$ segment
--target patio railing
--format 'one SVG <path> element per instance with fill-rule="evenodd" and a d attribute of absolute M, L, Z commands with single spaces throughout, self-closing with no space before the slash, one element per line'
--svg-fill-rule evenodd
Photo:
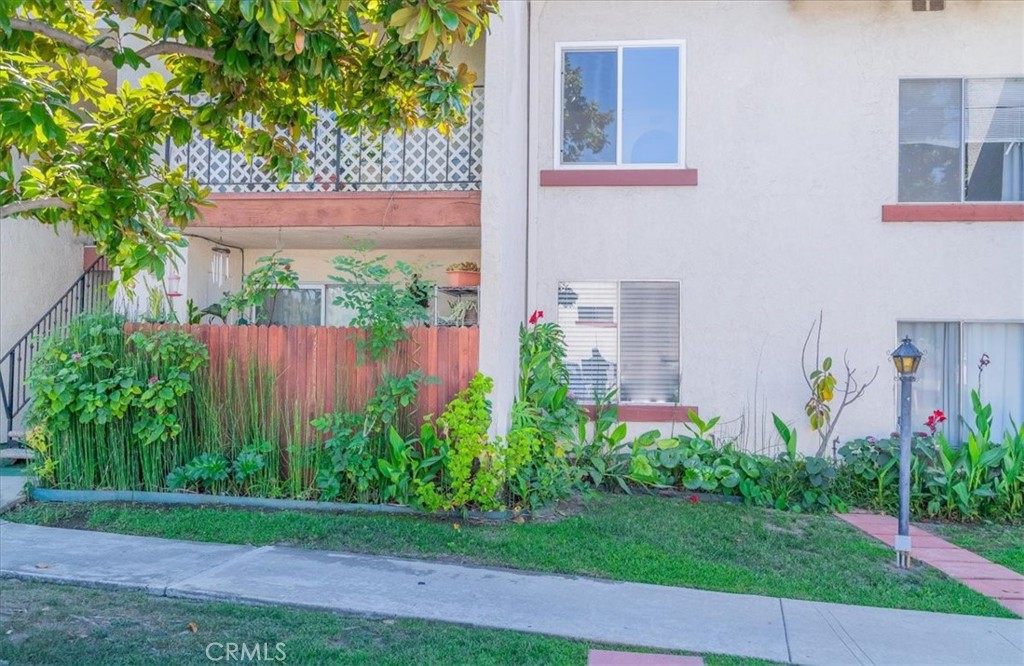
<path fill-rule="evenodd" d="M 306 152 L 311 173 L 308 178 L 287 183 L 283 191 L 300 192 L 463 191 L 480 189 L 482 162 L 484 87 L 474 87 L 467 124 L 452 130 L 447 137 L 435 129 L 419 129 L 401 133 L 391 132 L 375 136 L 368 133 L 349 134 L 336 129 L 332 112 L 322 111 L 312 137 L 301 139 L 300 145 Z M 185 165 L 187 176 L 195 178 L 214 192 L 250 193 L 280 191 L 275 179 L 262 169 L 262 160 L 254 158 L 251 163 L 240 153 L 214 148 L 211 141 L 198 136 L 181 148 L 168 142 L 165 158 L 171 166 Z"/>

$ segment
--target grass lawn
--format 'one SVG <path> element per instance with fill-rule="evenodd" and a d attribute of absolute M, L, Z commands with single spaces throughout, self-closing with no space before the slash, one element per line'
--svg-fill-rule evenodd
<path fill-rule="evenodd" d="M 277 663 L 394 666 L 439 664 L 444 666 L 477 665 L 585 665 L 588 648 L 599 647 L 581 642 L 515 632 L 471 628 L 435 622 L 361 618 L 321 612 L 170 599 L 133 592 L 117 592 L 8 580 L 0 580 L 0 663 L 80 666 L 84 664 L 118 664 L 149 665 L 214 663 L 207 660 L 206 647 L 214 643 L 267 644 L 271 657 L 279 656 L 274 647 L 282 642 L 286 660 Z M 757 666 L 770 663 L 754 659 L 712 655 L 704 655 L 708 666 Z M 223 646 L 211 646 L 211 656 L 224 658 Z"/>
<path fill-rule="evenodd" d="M 738 505 L 642 496 L 604 495 L 589 500 L 578 514 L 556 522 L 472 525 L 402 516 L 324 514 L 312 512 L 247 511 L 207 507 L 156 508 L 138 505 L 62 505 L 29 503 L 4 517 L 15 521 L 201 541 L 260 545 L 275 544 L 475 563 L 649 583 L 863 605 L 1006 617 L 1014 616 L 991 600 L 921 564 L 907 571 L 896 569 L 891 550 L 832 516 L 792 514 Z"/>
<path fill-rule="evenodd" d="M 969 550 L 1019 573 L 1024 574 L 1024 525 L 984 524 L 922 523 L 918 526 L 963 548 Z"/>

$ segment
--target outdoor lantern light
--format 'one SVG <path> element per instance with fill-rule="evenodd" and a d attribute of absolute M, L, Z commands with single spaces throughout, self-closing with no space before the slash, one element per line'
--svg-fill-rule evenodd
<path fill-rule="evenodd" d="M 909 337 L 905 337 L 897 348 L 891 354 L 900 382 L 900 415 L 899 419 L 900 439 L 899 478 L 899 511 L 898 534 L 895 538 L 894 544 L 897 555 L 897 567 L 906 568 L 910 566 L 911 538 L 909 534 L 909 511 L 911 448 L 911 419 L 912 403 L 911 384 L 922 359 L 922 353 L 912 342 Z"/>
<path fill-rule="evenodd" d="M 922 353 L 914 346 L 909 337 L 905 337 L 897 349 L 892 352 L 891 356 L 897 371 L 901 377 L 909 375 L 912 376 L 916 373 L 922 357 Z"/>

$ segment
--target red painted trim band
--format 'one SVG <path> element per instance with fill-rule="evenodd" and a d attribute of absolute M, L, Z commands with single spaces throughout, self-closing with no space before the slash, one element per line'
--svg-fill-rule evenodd
<path fill-rule="evenodd" d="M 272 192 L 268 193 L 227 193 L 210 195 L 209 199 L 213 206 L 201 210 L 201 218 L 192 225 L 197 228 L 214 227 L 272 228 L 277 227 L 340 227 L 363 226 L 396 227 L 480 227 L 480 192 L 442 192 L 318 193 Z"/>
<path fill-rule="evenodd" d="M 882 222 L 1024 222 L 1024 203 L 937 203 L 935 204 L 895 204 L 882 206 Z"/>
<path fill-rule="evenodd" d="M 696 169 L 561 169 L 557 170 L 541 170 L 540 175 L 540 183 L 541 187 L 606 186 L 696 186 L 698 182 L 698 173 Z"/>
<path fill-rule="evenodd" d="M 694 406 L 660 405 L 634 405 L 624 404 L 618 406 L 618 419 L 623 422 L 689 422 L 689 412 L 698 413 L 698 408 Z M 595 408 L 591 406 L 586 408 L 591 419 L 595 418 Z"/>

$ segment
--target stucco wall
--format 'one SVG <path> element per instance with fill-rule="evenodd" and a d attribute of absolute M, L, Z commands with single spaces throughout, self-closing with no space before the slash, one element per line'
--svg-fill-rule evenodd
<path fill-rule="evenodd" d="M 526 308 L 528 180 L 528 148 L 531 138 L 528 126 L 528 102 L 530 95 L 528 68 L 528 3 L 504 3 L 502 16 L 493 23 L 486 54 L 488 77 L 481 203 L 482 299 L 481 303 L 480 370 L 494 379 L 492 432 L 506 433 L 517 380 L 518 356 L 518 325 L 524 321 Z"/>
<path fill-rule="evenodd" d="M 801 424 L 807 392 L 800 373 L 800 351 L 806 332 L 821 310 L 824 314 L 823 352 L 841 358 L 845 350 L 860 379 L 882 366 L 874 386 L 843 417 L 838 437 L 889 432 L 895 421 L 892 374 L 886 353 L 894 347 L 897 320 L 1024 320 L 1024 223 L 881 223 L 880 207 L 897 200 L 898 78 L 960 75 L 970 77 L 1024 75 L 1024 2 L 947 2 L 945 11 L 914 13 L 909 2 L 575 2 L 533 2 L 532 39 L 531 200 L 529 303 L 555 313 L 558 280 L 679 279 L 682 284 L 682 402 L 738 425 L 743 412 L 770 410 Z M 686 164 L 700 173 L 697 187 L 538 187 L 538 170 L 553 168 L 555 42 L 633 39 L 686 39 Z M 803 428 L 800 448 L 813 448 L 812 434 Z"/>
<path fill-rule="evenodd" d="M 66 227 L 56 232 L 54 227 L 42 224 L 32 219 L 18 218 L 0 218 L 0 354 L 5 354 L 10 348 L 57 300 L 83 271 L 83 246 L 85 241 L 75 237 Z M 0 441 L 5 440 L 8 429 L 18 429 L 19 420 L 12 425 L 7 424 L 0 409 Z"/>

